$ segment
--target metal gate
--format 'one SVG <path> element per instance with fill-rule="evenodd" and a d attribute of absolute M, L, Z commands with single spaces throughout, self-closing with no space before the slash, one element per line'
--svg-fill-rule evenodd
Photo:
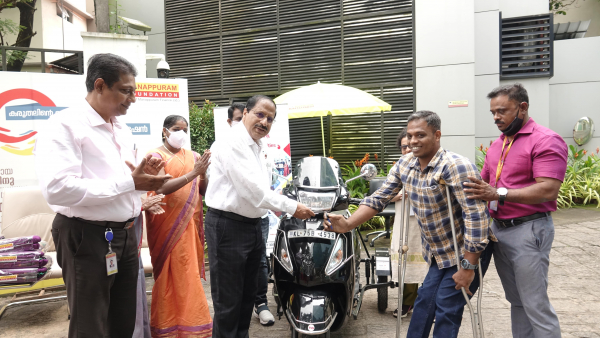
<path fill-rule="evenodd" d="M 379 153 L 386 162 L 397 160 L 399 153 L 393 144 L 400 128 L 406 124 L 406 117 L 413 109 L 413 17 L 411 0 L 209 0 L 203 1 L 165 0 L 165 13 L 167 58 L 171 68 L 171 76 L 188 78 L 190 100 L 197 101 L 208 99 L 222 105 L 242 100 L 255 94 L 264 94 L 274 97 L 301 86 L 322 82 L 349 85 L 369 92 L 392 104 L 392 112 L 363 114 L 357 116 L 325 118 L 327 151 L 342 163 L 364 156 L 364 152 Z M 295 158 L 308 154 L 321 155 L 322 151 L 320 118 L 290 120 L 292 150 Z M 310 135 L 319 133 L 318 143 Z M 357 131 L 352 135 L 347 134 L 349 130 Z"/>

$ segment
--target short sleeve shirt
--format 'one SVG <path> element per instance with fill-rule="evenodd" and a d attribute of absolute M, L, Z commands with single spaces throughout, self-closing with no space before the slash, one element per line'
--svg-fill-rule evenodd
<path fill-rule="evenodd" d="M 568 151 L 565 141 L 555 132 L 536 123 L 533 119 L 529 118 L 527 122 L 515 136 L 512 146 L 506 157 L 501 174 L 496 183 L 497 168 L 502 154 L 503 143 L 506 136 L 502 134 L 498 139 L 493 142 L 487 152 L 484 165 L 481 174 L 482 178 L 495 188 L 504 187 L 508 189 L 515 189 L 527 187 L 536 183 L 536 178 L 541 177 L 551 178 L 563 181 L 566 172 Z M 556 200 L 532 205 L 515 203 L 506 201 L 503 205 L 498 205 L 498 211 L 490 209 L 490 213 L 493 218 L 504 219 L 511 219 L 531 215 L 538 212 L 556 211 L 557 205 Z M 508 139 L 503 151 L 506 152 L 509 145 Z"/>

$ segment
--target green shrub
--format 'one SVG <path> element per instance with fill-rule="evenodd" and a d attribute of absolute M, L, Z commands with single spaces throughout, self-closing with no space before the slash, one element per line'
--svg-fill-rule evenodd
<path fill-rule="evenodd" d="M 190 127 L 191 149 L 202 155 L 205 149 L 209 149 L 215 139 L 214 120 L 214 113 L 213 111 L 216 106 L 215 104 L 207 100 L 206 99 L 201 108 L 194 103 L 190 101 L 189 108 Z"/>
<path fill-rule="evenodd" d="M 378 228 L 381 228 L 385 226 L 385 218 L 382 216 L 374 216 L 374 217 L 358 226 L 358 230 L 361 231 L 370 230 L 374 230 Z M 358 206 L 354 205 L 349 205 L 348 211 L 352 214 L 358 209 Z"/>
<path fill-rule="evenodd" d="M 600 208 L 600 159 L 598 156 L 600 149 L 597 148 L 595 153 L 588 155 L 586 150 L 577 148 L 571 145 L 569 148 L 566 173 L 560 188 L 557 200 L 558 208 L 570 208 L 577 205 L 584 205 L 595 204 Z M 480 152 L 477 158 L 477 165 L 480 171 L 481 171 L 485 157 L 488 148 L 483 149 L 483 145 L 476 149 Z"/>
<path fill-rule="evenodd" d="M 355 198 L 364 198 L 369 192 L 369 182 L 363 179 L 358 179 L 347 183 L 347 187 L 349 191 L 350 197 Z M 342 168 L 342 176 L 345 182 L 349 179 L 360 175 L 361 168 L 356 166 L 353 162 L 352 166 L 347 165 Z"/>

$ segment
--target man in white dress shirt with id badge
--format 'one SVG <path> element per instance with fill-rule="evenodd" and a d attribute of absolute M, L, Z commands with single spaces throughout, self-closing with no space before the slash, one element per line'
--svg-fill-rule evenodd
<path fill-rule="evenodd" d="M 158 190 L 171 175 L 155 176 L 144 173 L 151 167 L 155 167 L 150 172 L 157 173 L 164 164 L 161 160 L 144 158 L 136 169 L 133 165 L 135 161 L 133 140 L 129 128 L 118 120 L 118 116 L 125 115 L 130 105 L 135 102 L 135 67 L 124 58 L 111 54 L 96 54 L 89 59 L 86 79 L 87 95 L 84 100 L 50 117 L 46 126 L 38 135 L 35 152 L 37 174 L 42 192 L 50 207 L 57 213 L 52 226 L 52 236 L 57 250 L 57 261 L 62 269 L 71 316 L 68 337 L 132 337 L 136 316 L 136 291 L 139 265 L 135 229 L 130 226 L 141 212 L 141 192 Z"/>
<path fill-rule="evenodd" d="M 276 116 L 276 106 L 270 97 L 257 95 L 249 99 L 244 110 L 242 122 L 233 127 L 229 137 L 215 141 L 211 148 L 211 179 L 206 192 L 206 202 L 209 208 L 205 218 L 205 228 L 210 266 L 210 280 L 214 311 L 213 326 L 213 337 L 242 338 L 247 337 L 257 289 L 257 275 L 264 243 L 262 239 L 260 221 L 267 209 L 286 212 L 304 220 L 315 214 L 304 205 L 270 190 L 266 168 L 261 157 L 263 145 L 261 139 L 268 134 Z"/>

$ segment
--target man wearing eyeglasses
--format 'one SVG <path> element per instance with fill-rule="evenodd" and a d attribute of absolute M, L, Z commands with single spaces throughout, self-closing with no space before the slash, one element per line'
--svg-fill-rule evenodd
<path fill-rule="evenodd" d="M 205 229 L 209 255 L 211 292 L 214 310 L 213 327 L 213 337 L 247 337 L 258 286 L 258 271 L 264 245 L 261 227 L 261 217 L 269 210 L 287 212 L 297 218 L 305 219 L 315 215 L 304 205 L 280 195 L 269 189 L 269 177 L 261 150 L 265 148 L 261 139 L 268 134 L 276 116 L 276 106 L 272 99 L 263 95 L 255 95 L 247 101 L 243 114 L 242 123 L 232 127 L 230 137 L 215 141 L 211 148 L 211 180 L 206 191 L 206 200 L 209 208 L 205 218 Z"/>

